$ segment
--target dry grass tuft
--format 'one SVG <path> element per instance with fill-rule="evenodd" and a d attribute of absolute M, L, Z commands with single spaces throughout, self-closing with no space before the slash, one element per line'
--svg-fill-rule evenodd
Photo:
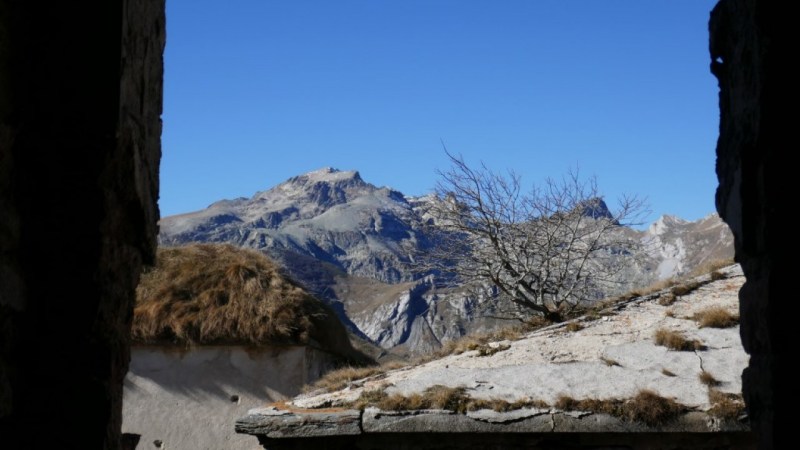
<path fill-rule="evenodd" d="M 665 368 L 662 368 L 661 373 L 666 376 L 672 377 L 676 377 L 677 375 L 671 371 Z"/>
<path fill-rule="evenodd" d="M 522 399 L 511 402 L 501 399 L 471 399 L 468 404 L 468 410 L 473 411 L 483 409 L 491 409 L 497 412 L 505 412 L 527 408 L 531 408 L 544 409 L 550 407 L 546 402 L 539 400 Z"/>
<path fill-rule="evenodd" d="M 385 367 L 377 366 L 372 366 L 368 367 L 345 367 L 329 372 L 310 386 L 305 387 L 304 391 L 309 392 L 318 389 L 322 389 L 331 392 L 345 388 L 354 381 L 366 378 L 372 376 L 384 373 L 389 369 Z"/>
<path fill-rule="evenodd" d="M 716 328 L 729 328 L 738 325 L 739 321 L 739 316 L 731 313 L 723 307 L 711 307 L 695 313 L 692 319 L 697 321 L 701 328 L 707 327 Z"/>
<path fill-rule="evenodd" d="M 500 399 L 471 399 L 463 386 L 454 388 L 440 385 L 436 385 L 427 389 L 421 394 L 412 394 L 408 396 L 397 394 L 389 396 L 381 390 L 363 391 L 358 400 L 347 406 L 363 409 L 368 406 L 376 406 L 381 409 L 398 411 L 409 410 L 442 409 L 462 413 L 483 409 L 491 409 L 498 412 L 503 412 L 527 408 L 549 409 L 549 404 L 540 400 L 523 399 L 512 402 Z M 578 400 L 566 395 L 559 396 L 553 407 L 566 411 L 588 411 L 607 414 L 628 420 L 642 422 L 651 426 L 659 425 L 669 421 L 688 408 L 662 396 L 652 391 L 640 390 L 636 396 L 628 400 L 612 399 L 584 399 Z"/>
<path fill-rule="evenodd" d="M 647 295 L 662 291 L 671 287 L 679 282 L 674 278 L 668 278 L 666 279 L 657 281 L 646 287 L 638 290 L 643 295 Z"/>
<path fill-rule="evenodd" d="M 664 316 L 670 318 L 675 318 L 676 316 L 676 314 L 674 310 L 673 309 L 669 309 L 665 311 Z"/>
<path fill-rule="evenodd" d="M 600 320 L 602 316 L 600 312 L 594 309 L 589 311 L 583 316 L 583 320 L 588 322 L 593 321 Z"/>
<path fill-rule="evenodd" d="M 704 370 L 699 373 L 698 378 L 700 382 L 710 387 L 718 386 L 722 383 L 711 374 Z"/>
<path fill-rule="evenodd" d="M 673 419 L 679 414 L 686 410 L 686 407 L 670 399 L 665 398 L 650 390 L 640 390 L 635 397 L 626 401 L 615 399 L 600 400 L 596 399 L 587 399 L 577 400 L 571 397 L 563 395 L 559 396 L 554 406 L 559 409 L 567 411 L 574 410 L 603 413 L 633 421 L 640 422 L 653 426 L 665 423 Z"/>
<path fill-rule="evenodd" d="M 736 262 L 731 258 L 724 258 L 722 259 L 717 259 L 705 262 L 691 271 L 688 275 L 689 278 L 691 278 L 711 273 L 732 265 Z M 712 277 L 713 280 L 713 274 Z"/>
<path fill-rule="evenodd" d="M 503 351 L 510 349 L 511 346 L 506 344 L 501 344 L 494 346 L 488 344 L 484 344 L 478 348 L 478 356 L 490 356 Z"/>
<path fill-rule="evenodd" d="M 615 360 L 610 358 L 602 357 L 599 359 L 606 364 L 608 366 L 613 367 L 611 366 L 616 366 L 621 367 L 621 366 L 618 361 Z"/>
<path fill-rule="evenodd" d="M 676 285 L 671 288 L 671 293 L 676 296 L 684 296 L 692 292 L 702 286 L 702 283 L 693 280 L 689 280 L 681 284 Z"/>
<path fill-rule="evenodd" d="M 450 387 L 439 385 L 434 385 L 425 390 L 422 394 L 415 393 L 407 396 L 399 394 L 388 395 L 382 390 L 363 391 L 357 400 L 345 406 L 362 410 L 369 406 L 374 406 L 387 411 L 398 411 L 436 409 L 442 409 L 462 413 L 483 409 L 491 409 L 498 412 L 504 412 L 526 408 L 537 408 L 542 409 L 550 407 L 547 403 L 540 400 L 522 399 L 511 402 L 501 399 L 473 399 L 466 392 L 464 387 Z"/>
<path fill-rule="evenodd" d="M 648 425 L 653 426 L 668 422 L 687 409 L 687 408 L 671 399 L 665 398 L 650 390 L 640 390 L 636 396 L 625 404 L 625 417 L 633 421 L 642 422 Z"/>
<path fill-rule="evenodd" d="M 158 249 L 157 265 L 144 273 L 138 288 L 132 328 L 133 341 L 143 343 L 200 344 L 236 343 L 241 344 L 307 343 L 314 341 L 335 352 L 359 359 L 351 346 L 345 330 L 332 310 L 282 274 L 277 266 L 261 253 L 228 245 L 196 244 L 188 246 Z"/>
<path fill-rule="evenodd" d="M 565 326 L 565 330 L 569 332 L 576 332 L 581 330 L 585 328 L 581 323 L 577 322 L 570 322 Z"/>
<path fill-rule="evenodd" d="M 666 293 L 662 295 L 658 298 L 658 304 L 662 306 L 669 306 L 673 304 L 676 300 L 677 298 L 674 294 L 670 293 Z"/>
<path fill-rule="evenodd" d="M 716 281 L 727 278 L 726 277 L 722 272 L 717 271 L 714 271 L 710 273 L 710 277 L 711 281 Z"/>
<path fill-rule="evenodd" d="M 357 409 L 363 410 L 368 406 L 380 403 L 386 400 L 389 396 L 381 389 L 376 389 L 372 390 L 363 390 L 360 395 L 358 399 L 348 406 Z"/>
<path fill-rule="evenodd" d="M 431 359 L 435 359 L 441 356 L 449 355 L 453 354 L 457 355 L 468 351 L 477 350 L 482 345 L 486 344 L 489 340 L 488 335 L 483 335 L 478 334 L 474 335 L 468 335 L 456 340 L 448 341 L 444 344 L 440 350 L 431 356 Z"/>
<path fill-rule="evenodd" d="M 712 406 L 707 413 L 723 419 L 736 420 L 745 413 L 745 405 L 741 394 L 736 394 L 724 393 L 712 388 L 708 392 L 709 400 Z"/>
<path fill-rule="evenodd" d="M 623 416 L 623 409 L 624 401 L 617 399 L 582 399 L 578 400 L 566 395 L 560 395 L 554 405 L 558 409 L 566 411 L 589 411 L 597 413 L 603 413 L 619 417 Z"/>
<path fill-rule="evenodd" d="M 383 410 L 392 410 L 396 411 L 411 410 L 434 409 L 441 409 L 453 411 L 459 413 L 467 412 L 470 399 L 464 387 L 450 387 L 439 385 L 435 385 L 428 388 L 421 394 L 414 394 L 407 396 L 396 394 L 379 398 L 375 401 L 367 404 L 373 404 Z"/>
<path fill-rule="evenodd" d="M 443 409 L 461 413 L 466 412 L 469 398 L 464 387 L 455 387 L 455 388 L 439 385 L 435 385 L 428 388 L 424 391 L 424 395 L 430 402 L 432 408 L 437 409 Z"/>
<path fill-rule="evenodd" d="M 705 347 L 700 341 L 687 339 L 682 333 L 664 328 L 659 328 L 654 335 L 654 340 L 656 345 L 664 346 L 671 350 L 686 351 L 703 350 Z"/>

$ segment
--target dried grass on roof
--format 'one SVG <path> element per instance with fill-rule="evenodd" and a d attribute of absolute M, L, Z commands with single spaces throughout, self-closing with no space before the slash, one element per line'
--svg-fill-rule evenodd
<path fill-rule="evenodd" d="M 279 268 L 259 252 L 234 247 L 230 245 L 196 244 L 188 246 L 158 249 L 157 266 L 143 274 L 137 293 L 132 332 L 134 340 L 141 343 L 171 343 L 194 344 L 237 343 L 244 344 L 307 343 L 312 339 L 323 344 L 336 344 L 350 348 L 344 328 L 330 309 L 280 273 Z"/>

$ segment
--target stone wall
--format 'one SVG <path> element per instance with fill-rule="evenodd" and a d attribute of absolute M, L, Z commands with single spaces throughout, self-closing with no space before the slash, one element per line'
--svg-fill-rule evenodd
<path fill-rule="evenodd" d="M 334 367 L 341 359 L 319 350 L 304 346 L 267 347 L 255 349 L 237 346 L 204 346 L 183 350 L 172 347 L 133 346 L 131 364 L 124 387 L 123 432 L 141 435 L 140 448 L 153 448 L 154 442 L 160 441 L 162 446 L 171 450 L 222 449 L 246 449 L 259 448 L 255 438 L 234 433 L 235 420 L 247 414 L 248 409 L 262 406 L 271 401 L 281 400 L 297 395 L 304 384 L 313 382 L 322 374 Z"/>
<path fill-rule="evenodd" d="M 789 103 L 793 90 L 786 81 L 794 72 L 780 67 L 782 60 L 792 53 L 788 48 L 788 7 L 764 0 L 721 0 L 712 12 L 710 24 L 711 69 L 719 83 L 720 128 L 717 146 L 717 174 L 720 182 L 716 197 L 717 210 L 734 232 L 736 260 L 741 264 L 747 280 L 740 292 L 741 334 L 744 348 L 751 356 L 749 367 L 743 372 L 743 387 L 752 427 L 759 436 L 761 448 L 768 449 L 781 440 L 776 415 L 788 411 L 790 370 L 786 360 L 795 340 L 796 319 L 788 309 L 794 300 L 788 293 L 793 291 L 789 248 L 792 241 L 787 229 L 794 222 L 788 215 L 794 210 L 788 197 L 791 191 L 787 147 L 794 140 L 788 133 L 792 107 Z"/>
<path fill-rule="evenodd" d="M 153 261 L 156 232 L 162 97 L 163 50 L 165 41 L 164 0 L 104 0 L 46 3 L 17 0 L 0 1 L 0 438 L 5 442 L 25 442 L 26 448 L 119 448 L 120 442 L 123 379 L 128 368 L 132 306 L 141 267 Z"/>

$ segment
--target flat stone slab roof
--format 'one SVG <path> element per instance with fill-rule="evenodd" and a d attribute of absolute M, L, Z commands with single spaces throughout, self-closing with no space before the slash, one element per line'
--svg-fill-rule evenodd
<path fill-rule="evenodd" d="M 353 382 L 345 389 L 334 392 L 317 391 L 299 396 L 286 403 L 284 408 L 257 408 L 236 423 L 237 432 L 272 438 L 343 435 L 350 433 L 469 433 L 680 432 L 699 433 L 748 430 L 743 418 L 722 420 L 710 414 L 709 388 L 698 376 L 704 371 L 712 375 L 719 392 L 737 394 L 741 392 L 741 374 L 749 358 L 742 348 L 738 328 L 701 328 L 691 317 L 697 312 L 712 307 L 720 307 L 738 314 L 738 291 L 744 281 L 740 267 L 734 266 L 721 270 L 725 278 L 711 281 L 708 275 L 697 279 L 705 284 L 666 307 L 657 302 L 667 290 L 615 304 L 602 311 L 600 317 L 575 319 L 585 328 L 570 332 L 564 323 L 537 330 L 516 341 L 500 341 L 488 345 L 508 348 L 488 356 L 480 356 L 476 350 L 449 356 L 416 366 L 402 368 Z M 388 394 L 412 395 L 436 385 L 464 388 L 471 399 L 540 400 L 553 406 L 561 395 L 579 399 L 630 399 L 641 390 L 649 390 L 684 405 L 689 411 L 663 425 L 649 426 L 609 415 L 584 411 L 561 411 L 555 408 L 529 408 L 505 412 L 490 410 L 471 411 L 463 414 L 440 410 L 408 411 L 384 411 L 370 407 L 360 411 L 346 408 L 365 391 L 382 390 Z M 703 342 L 703 350 L 675 351 L 655 344 L 653 336 L 658 328 L 679 331 L 688 338 Z M 313 408 L 343 408 L 319 412 Z"/>

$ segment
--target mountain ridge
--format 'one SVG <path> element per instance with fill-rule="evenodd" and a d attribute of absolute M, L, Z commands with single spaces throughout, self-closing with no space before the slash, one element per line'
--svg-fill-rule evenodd
<path fill-rule="evenodd" d="M 290 275 L 333 306 L 354 331 L 388 349 L 416 341 L 416 347 L 436 346 L 469 332 L 495 327 L 499 322 L 485 318 L 493 312 L 494 305 L 457 289 L 445 289 L 433 279 L 415 270 L 414 255 L 432 248 L 425 229 L 433 223 L 425 214 L 426 206 L 436 199 L 431 195 L 409 197 L 388 187 L 379 187 L 364 181 L 358 171 L 342 171 L 327 167 L 293 177 L 269 189 L 257 192 L 252 197 L 214 202 L 207 209 L 162 218 L 159 244 L 169 246 L 200 242 L 223 242 L 262 251 L 280 263 Z M 631 239 L 640 239 L 648 250 L 647 257 L 628 274 L 627 287 L 683 274 L 710 259 L 732 256 L 732 239 L 726 225 L 712 213 L 699 221 L 691 222 L 665 214 L 643 231 L 621 228 Z M 590 216 L 607 216 L 608 208 L 600 198 L 600 203 L 586 206 Z"/>

